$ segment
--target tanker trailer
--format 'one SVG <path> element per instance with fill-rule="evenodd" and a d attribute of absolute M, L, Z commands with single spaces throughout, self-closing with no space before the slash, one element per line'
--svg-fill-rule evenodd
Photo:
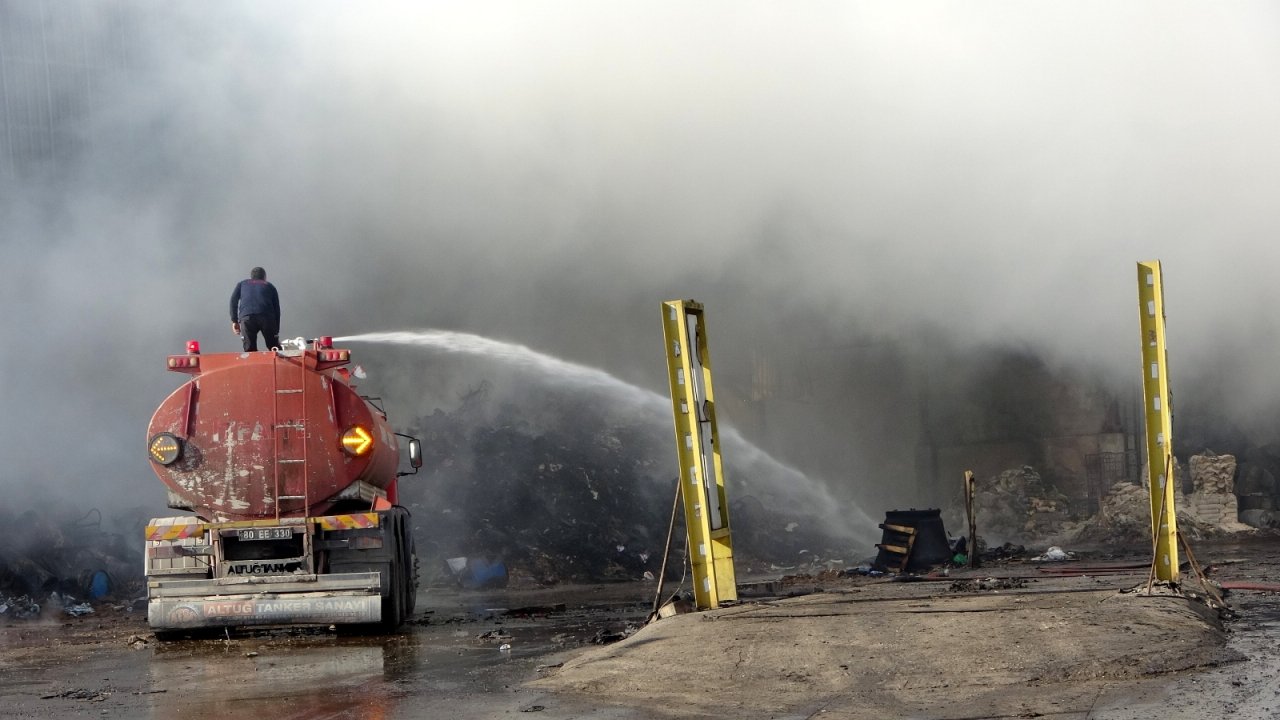
<path fill-rule="evenodd" d="M 413 613 L 417 589 L 417 569 L 408 511 L 395 503 L 400 459 L 399 437 L 407 439 L 413 472 L 422 465 L 419 440 L 392 432 L 382 409 L 357 393 L 349 372 L 350 350 L 334 348 L 328 337 L 308 342 L 300 338 L 278 351 L 200 354 L 198 341 L 188 343 L 186 354 L 167 357 L 168 370 L 194 376 L 163 401 L 150 420 L 146 447 L 152 468 L 168 490 L 168 507 L 191 511 L 195 515 L 151 519 L 146 530 L 146 568 L 149 624 L 162 638 L 197 629 L 271 625 L 335 625 L 392 631 Z"/>

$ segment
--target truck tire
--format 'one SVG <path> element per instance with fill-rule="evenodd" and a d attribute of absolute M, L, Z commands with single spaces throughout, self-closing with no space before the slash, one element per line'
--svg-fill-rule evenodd
<path fill-rule="evenodd" d="M 387 632 L 394 631 L 403 623 L 404 617 L 406 576 L 405 563 L 406 548 L 404 546 L 404 511 L 400 508 L 394 508 L 387 514 L 392 526 L 388 535 L 394 549 L 391 560 L 388 565 L 391 577 L 388 595 L 382 601 L 382 619 L 380 623 L 381 629 Z"/>
<path fill-rule="evenodd" d="M 376 551 L 349 550 L 331 551 L 329 558 L 330 570 L 336 572 L 380 572 L 386 579 L 386 594 L 381 599 L 380 605 L 381 619 L 375 623 L 339 625 L 337 629 L 343 635 L 374 635 L 391 633 L 401 626 L 408 615 L 406 596 L 406 586 L 410 584 L 410 578 L 406 570 L 406 556 L 409 551 L 404 544 L 408 529 L 407 512 L 402 508 L 396 507 L 382 514 L 381 524 L 383 544 L 381 549 Z"/>
<path fill-rule="evenodd" d="M 418 587 L 418 560 L 411 526 L 406 515 L 405 531 L 406 563 L 404 621 L 411 619 L 415 610 Z"/>

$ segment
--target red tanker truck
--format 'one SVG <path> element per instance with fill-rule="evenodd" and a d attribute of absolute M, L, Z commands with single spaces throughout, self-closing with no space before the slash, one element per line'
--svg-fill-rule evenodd
<path fill-rule="evenodd" d="M 299 338 L 280 350 L 200 355 L 198 342 L 189 342 L 186 354 L 167 357 L 168 370 L 194 376 L 160 404 L 147 429 L 147 452 L 153 469 L 168 489 L 169 507 L 191 511 L 195 515 L 152 519 L 145 530 L 149 625 L 162 637 L 196 629 L 268 625 L 348 625 L 387 630 L 396 629 L 413 612 L 417 589 L 416 562 L 408 512 L 395 502 L 400 454 L 399 438 L 407 439 L 413 472 L 422 465 L 419 441 L 392 431 L 382 409 L 357 393 L 348 370 L 350 350 L 334 348 L 328 337 L 308 342 Z"/>

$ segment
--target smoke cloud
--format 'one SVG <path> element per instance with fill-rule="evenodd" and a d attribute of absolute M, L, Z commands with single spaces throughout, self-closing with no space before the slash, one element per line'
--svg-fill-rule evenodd
<path fill-rule="evenodd" d="M 750 428 L 772 453 L 843 486 L 847 497 L 892 497 L 892 475 L 910 471 L 919 368 L 964 375 L 1006 349 L 1035 356 L 1052 371 L 1122 389 L 1138 385 L 1135 260 L 1164 260 L 1174 381 L 1261 440 L 1280 406 L 1271 387 L 1279 341 L 1275 282 L 1280 110 L 1280 12 L 1272 3 L 802 3 L 303 3 L 0 2 L 0 245 L 4 253 L 2 492 L 28 499 L 32 486 L 113 505 L 158 504 L 162 498 L 141 450 L 148 415 L 181 380 L 163 371 L 163 356 L 200 337 L 207 352 L 238 348 L 225 306 L 234 283 L 260 264 L 281 290 L 285 337 L 444 327 L 509 340 L 664 392 L 659 301 L 691 297 L 706 303 L 712 348 L 725 397 L 747 398 L 760 374 L 806 385 L 813 404 L 784 425 Z M 421 365 L 380 358 L 375 347 L 360 350 L 372 379 L 422 388 L 405 412 L 452 400 L 456 389 Z"/>

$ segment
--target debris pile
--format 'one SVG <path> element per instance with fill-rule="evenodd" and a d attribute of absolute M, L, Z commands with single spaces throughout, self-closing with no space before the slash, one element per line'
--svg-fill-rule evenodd
<path fill-rule="evenodd" d="M 400 482 L 400 501 L 411 509 L 424 581 L 441 585 L 477 581 L 459 567 L 503 567 L 510 585 L 649 579 L 660 572 L 674 498 L 676 474 L 670 427 L 639 414 L 588 399 L 553 394 L 541 403 L 497 403 L 483 384 L 465 396 L 456 411 L 437 410 L 417 421 L 411 432 L 424 439 L 424 471 L 427 475 Z M 812 509 L 749 491 L 750 478 L 734 474 L 730 513 L 735 529 L 734 552 L 740 571 L 831 562 L 839 543 L 823 535 L 806 518 Z M 683 512 L 678 513 L 667 580 L 680 577 L 684 546 Z"/>
<path fill-rule="evenodd" d="M 124 535 L 103 531 L 101 514 L 95 510 L 81 517 L 61 518 L 32 509 L 21 512 L 0 508 L 0 525 L 11 528 L 22 528 L 22 532 L 0 536 L 0 618 L 26 620 L 54 610 L 74 616 L 90 614 L 94 611 L 88 601 L 117 597 L 132 597 L 142 592 L 141 531 L 133 544 Z"/>
<path fill-rule="evenodd" d="M 1041 538 L 1059 536 L 1070 524 L 1068 497 L 1046 482 L 1030 465 L 1021 468 L 1008 470 L 993 479 L 981 481 L 977 484 L 976 501 L 977 522 L 980 536 L 998 541 L 1026 543 Z"/>
<path fill-rule="evenodd" d="M 1187 467 L 1192 489 L 1191 493 L 1176 492 L 1175 503 L 1179 530 L 1187 537 L 1193 539 L 1247 531 L 1249 527 L 1237 520 L 1237 500 L 1234 490 L 1236 463 L 1234 456 L 1208 454 L 1191 456 Z M 1145 486 L 1121 481 L 1110 488 L 1102 500 L 1098 514 L 1080 524 L 1075 533 L 1076 541 L 1150 541 L 1152 515 L 1149 492 Z M 1181 489 L 1181 483 L 1175 483 L 1175 489 Z"/>
<path fill-rule="evenodd" d="M 1122 480 L 1113 485 L 1101 500 L 1098 514 L 1080 524 L 1076 532 L 1076 541 L 1150 542 L 1151 528 L 1151 515 L 1149 494 L 1145 488 Z"/>
<path fill-rule="evenodd" d="M 1237 467 L 1236 458 L 1231 455 L 1208 454 L 1191 456 L 1188 464 L 1193 488 L 1191 493 L 1180 499 L 1178 506 L 1179 520 L 1184 514 L 1197 524 L 1227 532 L 1237 532 L 1249 529 L 1239 521 L 1239 513 L 1234 481 Z"/>

